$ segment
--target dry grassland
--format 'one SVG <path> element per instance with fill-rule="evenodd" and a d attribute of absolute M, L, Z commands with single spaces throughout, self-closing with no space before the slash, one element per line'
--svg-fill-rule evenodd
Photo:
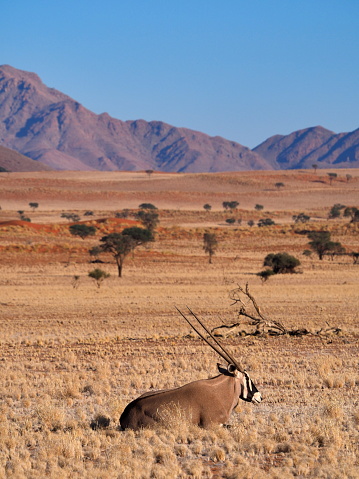
<path fill-rule="evenodd" d="M 0 175 L 0 223 L 18 219 L 17 210 L 25 210 L 32 221 L 31 225 L 0 224 L 1 273 L 0 278 L 0 478 L 122 478 L 359 478 L 359 433 L 359 267 L 348 257 L 320 260 L 302 256 L 308 237 L 294 233 L 298 229 L 330 229 L 334 241 L 339 241 L 350 251 L 359 251 L 359 228 L 343 219 L 326 221 L 329 208 L 335 203 L 359 207 L 359 172 L 352 170 L 350 183 L 342 176 L 330 186 L 324 172 L 268 172 L 204 175 L 177 175 L 133 173 L 18 173 Z M 118 418 L 128 402 L 147 390 L 180 386 L 187 382 L 216 375 L 217 355 L 192 334 L 174 308 L 189 306 L 211 326 L 238 321 L 237 306 L 231 306 L 229 291 L 248 282 L 265 315 L 290 327 L 324 328 L 328 325 L 342 327 L 342 334 L 324 341 L 312 335 L 300 338 L 239 336 L 223 340 L 246 366 L 265 400 L 258 406 L 241 402 L 232 416 L 230 427 L 205 430 L 186 424 L 177 410 L 154 430 L 118 431 Z M 143 202 L 151 202 L 160 208 L 161 223 L 154 243 L 127 258 L 121 280 L 116 275 L 116 266 L 109 255 L 99 267 L 112 275 L 98 288 L 87 272 L 94 268 L 87 251 L 107 232 L 118 231 L 127 224 L 113 218 L 113 211 L 136 207 Z M 300 275 L 276 275 L 263 285 L 255 273 L 261 270 L 265 254 L 285 251 L 301 259 Z M 59 217 L 62 211 L 82 214 L 87 210 L 94 210 L 93 221 L 104 218 L 95 237 L 83 240 L 70 235 L 67 222 Z M 239 200 L 241 225 L 227 226 L 221 204 L 228 200 Z M 217 234 L 219 245 L 211 266 L 202 248 L 203 233 L 209 228 Z M 248 227 L 245 222 L 269 216 L 279 224 L 268 228 Z M 302 226 L 294 225 L 291 216 L 302 212 L 312 215 L 312 222 Z M 29 211 L 28 202 L 39 202 L 38 211 Z M 254 211 L 255 203 L 264 204 L 264 213 Z M 279 180 L 286 185 L 280 192 L 273 185 Z M 212 212 L 203 211 L 203 203 L 213 204 Z"/>

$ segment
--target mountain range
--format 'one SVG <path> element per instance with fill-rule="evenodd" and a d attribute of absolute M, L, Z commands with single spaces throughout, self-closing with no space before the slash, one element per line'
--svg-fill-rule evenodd
<path fill-rule="evenodd" d="M 113 118 L 106 113 L 97 115 L 60 91 L 45 86 L 36 74 L 19 70 L 4 64 L 0 69 L 0 146 L 16 151 L 29 159 L 23 167 L 12 160 L 12 171 L 32 170 L 35 166 L 31 160 L 36 160 L 39 169 L 72 170 L 141 170 L 150 169 L 169 172 L 207 172 L 311 168 L 314 163 L 323 168 L 359 167 L 359 129 L 349 133 L 335 133 L 319 126 L 297 131 L 285 136 L 277 135 L 269 138 L 252 150 L 238 143 L 218 136 L 212 137 L 197 131 L 172 126 L 160 121 L 146 121 L 142 120 L 124 121 Z M 7 158 L 0 152 L 0 166 L 7 169 L 1 158 Z"/>

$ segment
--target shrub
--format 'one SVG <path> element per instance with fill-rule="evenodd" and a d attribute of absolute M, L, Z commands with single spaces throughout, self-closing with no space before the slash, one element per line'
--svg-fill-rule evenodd
<path fill-rule="evenodd" d="M 258 225 L 259 227 L 270 226 L 275 225 L 275 221 L 270 218 L 263 218 L 258 221 Z"/>
<path fill-rule="evenodd" d="M 83 224 L 74 224 L 76 225 L 71 225 L 69 228 L 71 234 L 75 236 L 79 236 L 84 240 L 86 237 L 95 235 L 96 231 L 97 231 L 96 227 L 92 226 L 88 226 Z"/>
<path fill-rule="evenodd" d="M 331 235 L 329 231 L 312 231 L 307 235 L 310 240 L 309 245 L 314 252 L 318 254 L 319 259 L 322 260 L 325 254 L 337 254 L 342 251 L 342 247 L 341 243 L 337 242 L 333 242 L 331 239 Z"/>
<path fill-rule="evenodd" d="M 157 208 L 157 207 L 150 203 L 143 203 L 139 205 L 139 208 L 142 209 L 147 210 L 145 209 L 150 210 L 156 210 Z"/>
<path fill-rule="evenodd" d="M 235 219 L 233 218 L 228 218 L 225 220 L 227 224 L 233 224 L 235 223 Z"/>
<path fill-rule="evenodd" d="M 303 213 L 299 213 L 298 215 L 293 215 L 292 218 L 295 223 L 305 223 L 309 221 L 311 217 Z"/>
<path fill-rule="evenodd" d="M 101 285 L 104 280 L 110 276 L 110 274 L 98 268 L 95 269 L 89 272 L 88 276 L 94 279 L 96 283 L 98 288 L 100 288 Z"/>
<path fill-rule="evenodd" d="M 285 252 L 281 253 L 273 254 L 266 255 L 263 265 L 271 268 L 274 274 L 278 274 L 293 273 L 295 272 L 295 268 L 300 265 L 300 261 L 293 256 Z"/>

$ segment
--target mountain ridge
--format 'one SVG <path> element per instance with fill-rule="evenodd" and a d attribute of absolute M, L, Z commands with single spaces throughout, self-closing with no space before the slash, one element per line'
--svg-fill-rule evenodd
<path fill-rule="evenodd" d="M 106 113 L 97 115 L 66 95 L 43 84 L 37 75 L 5 66 L 0 69 L 0 143 L 31 158 L 42 162 L 55 169 L 92 170 L 133 170 L 150 169 L 173 172 L 227 171 L 249 169 L 272 169 L 268 162 L 245 146 L 218 137 L 211 137 L 203 133 L 188 129 L 175 127 L 159 121 L 148 122 L 144 120 L 124 121 L 113 118 Z"/>
<path fill-rule="evenodd" d="M 37 74 L 20 70 L 5 64 L 0 69 L 0 144 L 53 169 L 64 170 L 139 170 L 150 169 L 168 172 L 208 172 L 311 168 L 315 163 L 324 168 L 359 167 L 359 129 L 348 133 L 336 133 L 319 126 L 307 128 L 284 135 L 273 135 L 251 150 L 236 142 L 183 127 L 176 127 L 160 121 L 130 120 L 124 121 L 111 117 L 108 113 L 96 114 L 62 92 L 46 86 Z"/>

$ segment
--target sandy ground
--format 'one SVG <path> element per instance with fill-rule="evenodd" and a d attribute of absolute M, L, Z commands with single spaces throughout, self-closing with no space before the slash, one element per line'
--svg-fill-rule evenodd
<path fill-rule="evenodd" d="M 3 365 L 0 392 L 0 451 L 0 477 L 251 477 L 250 471 L 259 477 L 359 477 L 358 448 L 359 267 L 347 256 L 321 260 L 316 257 L 305 258 L 301 253 L 308 248 L 308 238 L 297 229 L 329 228 L 335 241 L 339 241 L 350 251 L 359 251 L 359 229 L 344 219 L 327 221 L 328 210 L 336 203 L 359 207 L 359 172 L 351 170 L 350 182 L 341 169 L 338 179 L 330 185 L 325 172 L 265 172 L 204 175 L 177 175 L 134 173 L 16 173 L 0 175 L 0 246 L 1 258 L 0 299 L 0 359 Z M 233 430 L 210 435 L 174 428 L 171 435 L 143 433 L 133 436 L 116 430 L 118 419 L 126 403 L 147 390 L 172 387 L 215 374 L 218 356 L 192 334 L 174 307 L 191 307 L 212 326 L 239 321 L 238 308 L 229 297 L 230 291 L 247 282 L 266 316 L 291 328 L 307 328 L 314 332 L 332 326 L 341 328 L 341 335 L 320 339 L 314 334 L 302 338 L 241 335 L 223 340 L 247 368 L 266 399 L 258 408 L 242 403 L 232 417 Z M 61 212 L 78 212 L 83 220 L 85 210 L 94 210 L 93 220 L 109 217 L 124 208 L 135 208 L 144 201 L 158 206 L 161 222 L 154 243 L 127 258 L 122 279 L 118 277 L 112 256 L 104 256 L 101 265 L 91 265 L 88 249 L 97 244 L 102 235 L 127 225 L 109 219 L 99 224 L 96 236 L 83 240 L 70 235 L 67 221 L 60 217 Z M 267 253 L 285 251 L 301 259 L 299 274 L 275 276 L 263 285 L 257 275 Z M 218 247 L 211 265 L 203 249 L 203 233 L 207 230 L 217 233 Z M 92 431 L 89 423 L 98 412 L 111 418 L 111 427 L 104 432 Z M 268 228 L 248 227 L 246 220 L 272 216 L 278 225 Z M 87 272 L 98 266 L 110 274 L 99 289 Z M 300 212 L 312 215 L 311 223 L 294 226 L 292 215 Z M 19 218 L 17 210 L 26 210 L 32 225 L 5 223 Z M 222 201 L 240 201 L 238 212 L 223 212 Z M 131 452 L 138 446 L 149 459 L 142 461 Z M 224 220 L 231 215 L 243 222 L 229 227 Z M 169 458 L 160 460 L 156 448 L 161 443 Z M 246 446 L 237 435 L 239 430 L 244 434 L 252 432 Z M 73 441 L 74 449 L 59 448 L 59 441 Z M 265 205 L 262 213 L 253 210 L 256 203 Z M 40 206 L 32 212 L 27 203 L 38 202 Z M 58 429 L 49 418 L 60 416 Z M 204 212 L 203 204 L 210 203 L 213 211 Z M 283 182 L 285 187 L 275 188 L 276 182 Z M 137 442 L 126 452 L 125 445 Z"/>

